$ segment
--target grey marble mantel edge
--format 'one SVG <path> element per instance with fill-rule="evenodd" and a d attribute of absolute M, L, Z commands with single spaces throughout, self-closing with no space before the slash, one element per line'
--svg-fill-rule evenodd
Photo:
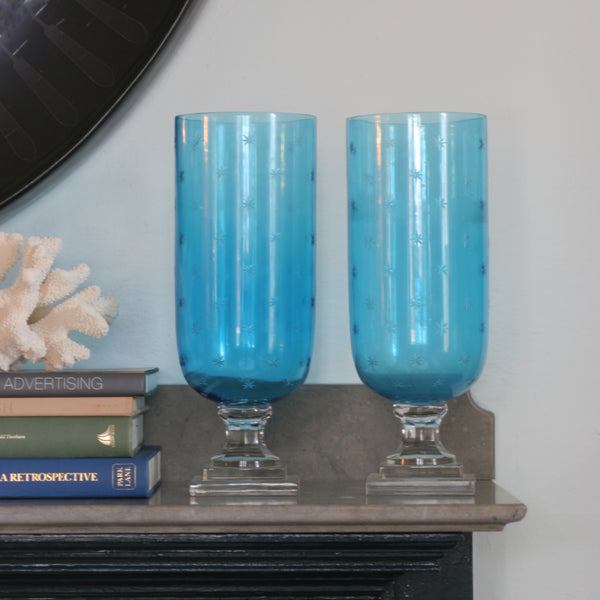
<path fill-rule="evenodd" d="M 483 481 L 478 483 L 477 496 L 471 500 L 446 501 L 433 499 L 422 500 L 367 500 L 362 491 L 362 482 L 304 482 L 304 490 L 296 500 L 255 503 L 243 503 L 232 501 L 212 501 L 196 504 L 188 497 L 186 485 L 166 484 L 151 500 L 107 501 L 1 501 L 0 506 L 0 533 L 32 534 L 37 533 L 332 533 L 501 531 L 505 525 L 521 520 L 527 508 L 492 482 Z"/>

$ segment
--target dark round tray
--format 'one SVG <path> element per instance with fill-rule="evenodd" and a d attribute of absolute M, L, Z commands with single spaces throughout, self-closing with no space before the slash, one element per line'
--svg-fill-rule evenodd
<path fill-rule="evenodd" d="M 11 202 L 41 179 L 73 152 L 108 115 L 152 61 L 192 0 L 4 0 L 0 5 L 0 208 Z"/>

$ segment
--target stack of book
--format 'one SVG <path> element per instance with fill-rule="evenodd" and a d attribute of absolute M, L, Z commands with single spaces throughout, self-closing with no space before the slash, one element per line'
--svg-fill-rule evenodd
<path fill-rule="evenodd" d="M 35 371 L 0 373 L 0 498 L 56 498 L 149 497 L 160 483 L 161 447 L 144 445 L 143 413 L 147 410 L 146 398 L 157 389 L 158 369 L 137 370 L 45 372 Z"/>

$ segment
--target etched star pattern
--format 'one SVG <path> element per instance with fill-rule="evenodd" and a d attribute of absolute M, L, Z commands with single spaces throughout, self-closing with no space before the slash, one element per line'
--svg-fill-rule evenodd
<path fill-rule="evenodd" d="M 413 180 L 418 181 L 422 181 L 423 176 L 422 171 L 416 169 L 412 169 L 410 173 L 410 176 Z"/>
<path fill-rule="evenodd" d="M 449 329 L 449 324 L 445 321 L 440 321 L 437 325 L 437 329 L 439 334 L 443 335 L 447 333 Z"/>
<path fill-rule="evenodd" d="M 379 361 L 374 357 L 373 356 L 369 356 L 367 360 L 368 365 L 371 370 L 375 370 L 378 366 L 379 365 Z"/>
<path fill-rule="evenodd" d="M 424 241 L 423 235 L 419 234 L 414 234 L 416 235 L 411 236 L 411 243 L 415 246 L 422 246 Z"/>
<path fill-rule="evenodd" d="M 255 382 L 251 379 L 245 378 L 240 380 L 241 386 L 242 384 L 242 389 L 249 390 L 251 390 L 255 388 Z"/>
<path fill-rule="evenodd" d="M 385 325 L 385 328 L 388 333 L 392 334 L 396 334 L 398 331 L 398 327 L 396 323 L 392 321 L 388 321 Z"/>
<path fill-rule="evenodd" d="M 460 365 L 464 366 L 468 364 L 470 361 L 470 357 L 469 355 L 465 353 L 460 356 L 459 361 L 458 361 Z"/>
<path fill-rule="evenodd" d="M 283 174 L 284 173 L 283 169 L 278 167 L 279 168 L 274 168 L 270 170 L 270 177 L 274 179 L 280 178 Z"/>
<path fill-rule="evenodd" d="M 447 265 L 443 264 L 437 267 L 437 271 L 439 275 L 447 275 L 448 273 L 448 269 Z"/>
<path fill-rule="evenodd" d="M 255 138 L 253 135 L 249 134 L 250 135 L 243 135 L 242 138 L 242 143 L 246 145 L 251 145 L 255 143 Z"/>
<path fill-rule="evenodd" d="M 213 364 L 218 367 L 220 367 L 224 366 L 225 362 L 224 357 L 222 356 L 218 356 L 213 359 Z"/>
<path fill-rule="evenodd" d="M 409 361 L 409 365 L 414 368 L 421 368 L 427 365 L 426 360 L 422 355 L 415 354 L 410 357 Z"/>
<path fill-rule="evenodd" d="M 275 359 L 267 359 L 266 362 L 270 367 L 278 367 L 279 365 L 279 359 Z"/>
<path fill-rule="evenodd" d="M 423 306 L 423 301 L 421 298 L 417 297 L 412 297 L 414 298 L 410 298 L 409 303 L 410 307 L 415 308 L 419 308 Z"/>
<path fill-rule="evenodd" d="M 255 203 L 254 199 L 250 198 L 247 198 L 243 199 L 241 204 L 242 208 L 247 209 L 252 209 L 255 207 Z"/>
<path fill-rule="evenodd" d="M 227 173 L 227 169 L 225 167 L 221 167 L 216 170 L 217 177 L 220 180 L 224 179 Z"/>

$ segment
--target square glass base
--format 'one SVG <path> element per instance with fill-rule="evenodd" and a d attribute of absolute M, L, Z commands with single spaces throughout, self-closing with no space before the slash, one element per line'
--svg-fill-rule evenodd
<path fill-rule="evenodd" d="M 225 496 L 292 496 L 297 495 L 299 486 L 297 477 L 287 475 L 284 468 L 278 473 L 265 473 L 261 476 L 250 472 L 244 473 L 239 469 L 235 469 L 236 473 L 228 473 L 226 468 L 205 468 L 201 475 L 193 478 L 189 486 L 189 496 L 202 496 L 206 495 Z"/>
<path fill-rule="evenodd" d="M 476 481 L 473 477 L 465 476 L 445 476 L 433 473 L 429 475 L 384 477 L 379 473 L 373 473 L 368 476 L 366 483 L 366 495 L 400 495 L 423 496 L 469 496 L 475 494 L 476 486 Z"/>

